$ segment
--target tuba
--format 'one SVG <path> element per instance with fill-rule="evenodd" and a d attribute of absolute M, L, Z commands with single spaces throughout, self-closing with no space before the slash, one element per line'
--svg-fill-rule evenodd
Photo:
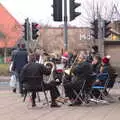
<path fill-rule="evenodd" d="M 55 69 L 55 64 L 53 62 L 47 61 L 44 63 L 44 66 L 48 67 L 46 68 L 51 68 L 51 73 L 48 77 L 48 79 L 46 76 L 47 81 L 46 79 L 47 83 L 48 83 L 53 80 L 54 80 L 53 76 L 53 72 Z"/>
<path fill-rule="evenodd" d="M 51 68 L 51 72 L 53 72 L 55 68 L 55 64 L 52 62 L 48 61 L 43 64 L 48 68 Z"/>

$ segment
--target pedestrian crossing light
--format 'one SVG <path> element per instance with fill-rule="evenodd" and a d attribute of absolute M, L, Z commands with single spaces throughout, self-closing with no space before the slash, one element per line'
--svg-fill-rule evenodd
<path fill-rule="evenodd" d="M 62 21 L 62 0 L 53 0 L 53 6 L 52 4 L 53 10 L 53 20 L 56 21 Z"/>
<path fill-rule="evenodd" d="M 32 23 L 32 38 L 33 40 L 37 39 L 39 35 L 38 36 L 39 27 L 38 29 L 39 24 L 35 23 Z"/>
<path fill-rule="evenodd" d="M 91 21 L 92 27 L 91 28 L 92 32 L 91 35 L 92 35 L 94 39 L 98 39 L 98 19 L 95 19 L 92 23 Z"/>
<path fill-rule="evenodd" d="M 70 21 L 74 20 L 75 18 L 81 14 L 80 12 L 76 12 L 75 9 L 81 5 L 80 3 L 76 3 L 75 0 L 69 0 L 70 12 Z"/>

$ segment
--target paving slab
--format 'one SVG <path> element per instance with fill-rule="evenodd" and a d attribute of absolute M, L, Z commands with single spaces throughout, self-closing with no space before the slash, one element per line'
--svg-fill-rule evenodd
<path fill-rule="evenodd" d="M 0 90 L 0 120 L 120 120 L 120 102 L 118 99 L 118 98 L 120 94 L 120 90 L 117 88 L 114 89 L 110 91 L 115 100 L 114 103 L 106 104 L 98 104 L 92 103 L 88 105 L 83 105 L 74 107 L 66 106 L 68 105 L 63 105 L 59 108 L 51 108 L 47 106 L 37 102 L 37 107 L 33 108 L 32 108 L 30 103 L 29 98 L 27 98 L 25 103 L 22 102 L 23 98 L 17 93 L 17 94 L 12 93 L 10 90 Z"/>

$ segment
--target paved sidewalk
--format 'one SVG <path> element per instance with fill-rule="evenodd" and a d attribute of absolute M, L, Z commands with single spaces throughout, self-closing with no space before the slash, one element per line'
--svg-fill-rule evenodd
<path fill-rule="evenodd" d="M 10 91 L 9 90 L 3 91 L 5 90 L 0 90 L 0 120 L 120 120 L 120 101 L 118 101 L 118 95 L 120 95 L 120 90 L 118 89 L 113 89 L 111 92 L 115 99 L 115 101 L 116 102 L 105 105 L 107 104 L 98 104 L 92 103 L 88 105 L 84 105 L 75 107 L 71 107 L 63 104 L 61 108 L 50 108 L 47 106 L 37 103 L 37 107 L 33 108 L 31 108 L 29 102 L 30 104 L 28 97 L 25 103 L 22 102 L 22 99 L 19 94 L 14 94 Z"/>

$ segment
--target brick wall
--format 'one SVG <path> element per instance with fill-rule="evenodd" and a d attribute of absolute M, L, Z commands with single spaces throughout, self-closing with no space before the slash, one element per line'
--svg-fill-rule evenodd
<path fill-rule="evenodd" d="M 40 31 L 40 35 L 39 42 L 40 46 L 48 50 L 49 51 L 55 51 L 53 50 L 59 51 L 63 48 L 64 50 L 64 29 L 62 28 L 57 28 L 43 27 L 45 28 L 41 28 Z M 89 28 L 83 28 L 69 27 L 68 30 L 68 46 L 70 50 L 73 49 L 71 50 L 76 49 L 87 49 L 89 45 L 90 46 L 92 43 L 92 41 L 90 41 L 89 30 L 90 32 Z"/>

